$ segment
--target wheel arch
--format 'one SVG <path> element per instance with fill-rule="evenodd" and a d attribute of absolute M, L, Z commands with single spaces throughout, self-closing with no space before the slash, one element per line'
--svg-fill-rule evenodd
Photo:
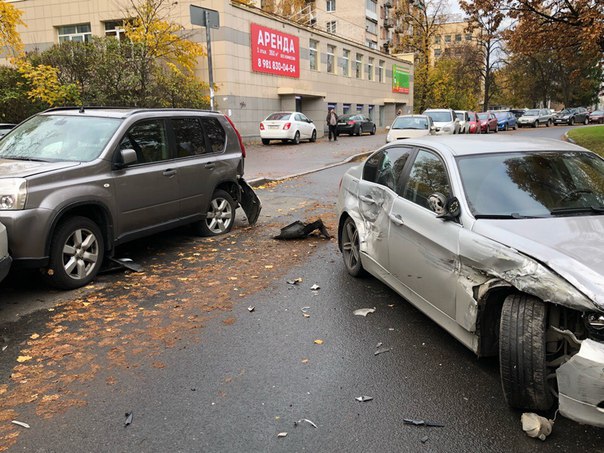
<path fill-rule="evenodd" d="M 346 219 L 351 217 L 348 212 L 344 211 L 341 215 L 339 219 L 338 226 L 338 249 L 342 252 L 341 236 L 343 228 L 344 222 L 345 224 Z"/>
<path fill-rule="evenodd" d="M 108 208 L 104 205 L 100 203 L 81 202 L 63 207 L 55 217 L 52 222 L 46 239 L 45 250 L 46 256 L 49 256 L 53 237 L 58 226 L 67 219 L 76 216 L 81 216 L 89 218 L 97 224 L 101 230 L 105 246 L 105 251 L 112 253 L 114 247 L 113 234 L 113 221 L 112 216 Z"/>
<path fill-rule="evenodd" d="M 225 180 L 216 185 L 213 192 L 219 190 L 223 190 L 229 194 L 238 205 L 241 201 L 241 191 L 240 187 L 237 182 L 230 180 Z"/>

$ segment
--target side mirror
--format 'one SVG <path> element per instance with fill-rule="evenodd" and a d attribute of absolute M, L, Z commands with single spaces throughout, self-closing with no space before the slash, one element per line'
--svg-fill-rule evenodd
<path fill-rule="evenodd" d="M 448 199 L 441 193 L 432 193 L 428 198 L 428 202 L 431 209 L 437 214 L 437 218 L 445 220 L 455 220 L 459 218 L 461 211 L 459 200 L 455 197 Z"/>
<path fill-rule="evenodd" d="M 123 168 L 131 164 L 136 163 L 138 159 L 137 156 L 136 151 L 133 149 L 121 149 L 120 152 L 121 162 L 118 162 L 117 165 L 119 168 Z"/>
<path fill-rule="evenodd" d="M 390 126 L 386 126 L 386 130 L 389 131 L 390 130 Z"/>

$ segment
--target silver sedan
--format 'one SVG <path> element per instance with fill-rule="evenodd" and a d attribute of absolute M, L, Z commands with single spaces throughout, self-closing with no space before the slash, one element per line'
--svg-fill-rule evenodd
<path fill-rule="evenodd" d="M 384 146 L 343 176 L 339 194 L 339 245 L 347 271 L 356 278 L 367 272 L 383 281 L 479 356 L 499 356 L 501 378 L 505 398 L 512 407 L 535 411 L 549 411 L 558 401 L 561 414 L 580 422 L 604 428 L 604 160 L 583 148 L 556 140 L 468 136 L 416 138 Z"/>

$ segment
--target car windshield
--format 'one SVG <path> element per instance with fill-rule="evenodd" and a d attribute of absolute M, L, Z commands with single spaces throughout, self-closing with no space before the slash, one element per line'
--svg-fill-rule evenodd
<path fill-rule="evenodd" d="M 498 119 L 504 119 L 508 117 L 508 116 L 507 112 L 496 112 L 495 115 L 497 118 Z"/>
<path fill-rule="evenodd" d="M 450 112 L 426 112 L 423 114 L 430 116 L 434 122 L 450 122 L 453 120 Z"/>
<path fill-rule="evenodd" d="M 91 161 L 98 157 L 121 123 L 122 119 L 85 116 L 51 115 L 39 115 L 33 117 L 14 129 L 0 141 L 0 158 L 11 159 L 50 161 Z"/>
<path fill-rule="evenodd" d="M 397 117 L 394 122 L 391 129 L 413 129 L 424 130 L 428 129 L 428 122 L 426 118 L 414 117 Z"/>
<path fill-rule="evenodd" d="M 266 118 L 266 121 L 285 121 L 290 119 L 291 113 L 284 112 L 280 112 L 278 113 L 274 113 L 270 115 Z"/>
<path fill-rule="evenodd" d="M 473 215 L 478 218 L 502 218 L 547 217 L 553 215 L 600 214 L 604 213 L 604 160 L 591 153 L 583 152 L 520 152 L 459 157 L 457 161 L 468 204 Z"/>
<path fill-rule="evenodd" d="M 481 120 L 487 120 L 488 118 L 488 113 L 478 113 L 478 118 Z"/>
<path fill-rule="evenodd" d="M 574 112 L 574 109 L 568 108 L 563 109 L 560 113 L 560 114 L 564 115 L 565 114 L 570 114 Z"/>
<path fill-rule="evenodd" d="M 356 115 L 350 114 L 346 114 L 348 115 L 343 115 L 338 118 L 339 120 L 343 122 L 351 120 L 357 120 Z"/>
<path fill-rule="evenodd" d="M 461 121 L 465 120 L 465 112 L 461 111 L 455 111 L 455 114 L 457 118 Z"/>
<path fill-rule="evenodd" d="M 597 110 L 593 112 L 592 111 L 591 115 L 599 115 L 597 116 L 601 115 L 604 115 L 604 111 Z"/>
<path fill-rule="evenodd" d="M 525 116 L 539 116 L 540 112 L 540 110 L 536 110 L 537 109 L 533 110 L 529 110 L 524 113 Z"/>

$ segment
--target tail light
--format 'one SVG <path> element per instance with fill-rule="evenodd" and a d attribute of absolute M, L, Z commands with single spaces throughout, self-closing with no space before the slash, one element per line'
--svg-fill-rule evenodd
<path fill-rule="evenodd" d="M 288 122 L 283 126 L 283 130 L 289 130 L 291 126 L 291 124 L 292 123 Z"/>
<path fill-rule="evenodd" d="M 246 152 L 244 144 L 241 136 L 230 117 L 226 115 L 224 115 L 225 117 L 233 128 L 237 136 L 240 147 L 241 149 L 243 159 L 244 158 L 246 157 Z"/>
<path fill-rule="evenodd" d="M 347 124 L 350 125 L 354 125 L 355 123 L 355 121 L 348 121 Z"/>
<path fill-rule="evenodd" d="M 260 128 L 261 132 L 263 130 L 265 130 L 264 124 L 262 123 L 260 123 Z"/>

